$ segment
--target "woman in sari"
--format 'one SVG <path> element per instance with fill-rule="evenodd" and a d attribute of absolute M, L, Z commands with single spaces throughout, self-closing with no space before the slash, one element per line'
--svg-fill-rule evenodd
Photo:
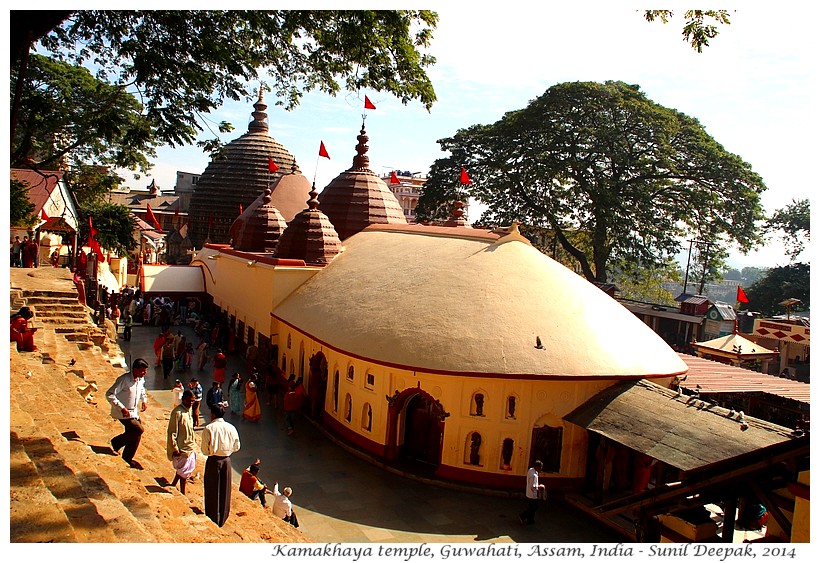
<path fill-rule="evenodd" d="M 229 386 L 229 400 L 231 412 L 233 414 L 238 414 L 244 410 L 243 391 L 243 382 L 239 373 L 238 372 L 234 374 Z"/>
<path fill-rule="evenodd" d="M 261 410 L 258 399 L 257 392 L 257 384 L 252 376 L 245 387 L 245 407 L 242 414 L 243 418 L 252 422 L 257 422 L 261 417 Z"/>
<path fill-rule="evenodd" d="M 22 307 L 17 313 L 11 316 L 10 321 L 10 342 L 17 342 L 17 351 L 23 351 L 32 352 L 37 350 L 34 340 L 34 333 L 37 329 L 28 327 L 28 320 L 32 318 L 34 314 L 29 307 Z"/>

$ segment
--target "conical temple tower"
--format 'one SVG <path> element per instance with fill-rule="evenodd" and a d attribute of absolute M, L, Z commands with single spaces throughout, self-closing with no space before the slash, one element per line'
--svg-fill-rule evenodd
<path fill-rule="evenodd" d="M 344 240 L 372 224 L 406 224 L 407 222 L 399 202 L 384 181 L 368 168 L 370 159 L 366 156 L 368 139 L 363 123 L 356 148 L 357 153 L 353 160 L 353 166 L 330 182 L 318 197 L 322 210 L 330 220 L 338 233 L 340 239 Z"/>
<path fill-rule="evenodd" d="M 190 236 L 195 247 L 200 249 L 206 240 L 216 243 L 228 243 L 230 239 L 229 229 L 243 208 L 247 208 L 265 189 L 270 188 L 287 171 L 299 171 L 292 153 L 269 135 L 266 110 L 261 91 L 255 106 L 247 133 L 227 144 L 222 155 L 212 160 L 200 178 L 192 195 L 189 212 L 190 222 Z M 269 170 L 269 157 L 279 167 L 275 173 Z"/>

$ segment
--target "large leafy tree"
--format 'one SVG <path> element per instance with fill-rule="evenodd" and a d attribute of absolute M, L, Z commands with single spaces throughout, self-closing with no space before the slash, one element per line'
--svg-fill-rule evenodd
<path fill-rule="evenodd" d="M 18 227 L 32 227 L 38 219 L 32 214 L 34 210 L 34 206 L 30 201 L 28 197 L 28 186 L 20 181 L 11 179 L 10 184 L 9 213 L 10 213 L 10 225 Z"/>
<path fill-rule="evenodd" d="M 123 89 L 97 79 L 85 68 L 35 54 L 30 57 L 20 104 L 19 121 L 12 140 L 11 165 L 17 167 L 25 166 L 41 170 L 52 170 L 89 166 L 146 170 L 151 167 L 147 157 L 155 155 L 157 142 L 139 101 Z M 18 76 L 12 72 L 11 83 L 16 83 Z"/>
<path fill-rule="evenodd" d="M 604 84 L 589 82 L 564 83 L 553 86 L 523 109 L 510 112 L 493 125 L 474 125 L 438 142 L 451 155 L 434 163 L 416 211 L 421 220 L 439 219 L 447 209 L 446 201 L 468 195 L 489 206 L 481 220 L 487 223 L 506 223 L 513 220 L 552 230 L 565 251 L 575 259 L 587 280 L 607 281 L 607 264 L 633 262 L 644 268 L 659 267 L 680 250 L 681 240 L 695 239 L 712 245 L 714 257 L 732 240 L 745 252 L 761 241 L 756 224 L 764 218 L 759 197 L 766 187 L 748 163 L 726 150 L 706 132 L 696 119 L 650 101 L 635 85 L 609 81 Z M 460 166 L 467 166 L 473 183 L 464 186 L 458 183 Z"/>
<path fill-rule="evenodd" d="M 138 96 L 157 140 L 172 146 L 191 143 L 204 125 L 198 118 L 221 105 L 225 99 L 241 100 L 264 74 L 279 103 L 294 108 L 304 92 L 314 90 L 335 94 L 341 91 L 366 88 L 393 93 L 404 102 L 419 99 L 429 110 L 436 96 L 425 70 L 435 59 L 422 51 L 429 45 L 438 17 L 433 11 L 414 11 L 102 11 L 87 10 L 72 12 L 11 11 L 11 60 L 18 82 L 12 89 L 11 131 L 14 138 L 30 50 L 35 44 L 52 55 L 93 69 L 98 78 Z"/>
<path fill-rule="evenodd" d="M 750 302 L 744 308 L 761 312 L 767 316 L 784 314 L 786 309 L 778 304 L 788 299 L 796 298 L 800 300 L 804 309 L 808 310 L 810 306 L 810 266 L 806 263 L 794 263 L 786 266 L 778 267 L 767 270 L 764 276 L 744 290 Z"/>

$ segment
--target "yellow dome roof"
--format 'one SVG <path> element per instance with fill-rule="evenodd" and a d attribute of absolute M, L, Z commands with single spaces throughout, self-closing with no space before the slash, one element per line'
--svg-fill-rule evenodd
<path fill-rule="evenodd" d="M 452 235 L 446 229 L 378 225 L 347 239 L 343 252 L 275 309 L 274 316 L 330 347 L 367 360 L 408 369 L 446 373 L 499 374 L 511 377 L 663 377 L 686 372 L 686 366 L 664 341 L 623 306 L 577 275 L 538 251 L 515 231 L 499 240 L 482 230 L 453 229 Z"/>

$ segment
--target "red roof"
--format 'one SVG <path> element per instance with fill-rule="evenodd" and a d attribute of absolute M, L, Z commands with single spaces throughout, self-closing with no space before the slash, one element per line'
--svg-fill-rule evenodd
<path fill-rule="evenodd" d="M 729 393 L 752 392 L 766 393 L 798 401 L 810 405 L 810 384 L 757 372 L 686 354 L 678 354 L 689 368 L 686 380 L 681 386 L 694 391 L 699 384 L 701 393 Z"/>
<path fill-rule="evenodd" d="M 27 169 L 11 169 L 11 178 L 21 181 L 29 186 L 28 196 L 29 200 L 34 206 L 33 214 L 38 214 L 48 200 L 58 183 L 63 177 L 65 171 L 35 171 Z"/>

